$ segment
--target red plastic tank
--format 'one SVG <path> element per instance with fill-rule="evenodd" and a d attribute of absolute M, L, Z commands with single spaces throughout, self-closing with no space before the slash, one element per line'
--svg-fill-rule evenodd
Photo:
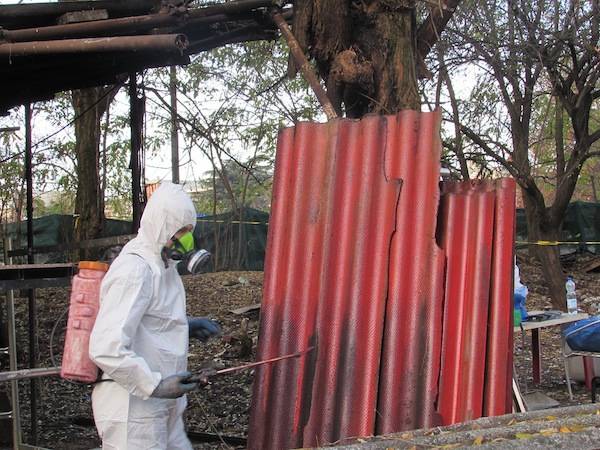
<path fill-rule="evenodd" d="M 98 367 L 89 359 L 88 352 L 90 335 L 99 309 L 99 298 L 101 281 L 109 268 L 108 264 L 91 261 L 80 261 L 79 266 L 79 271 L 73 278 L 67 327 L 61 370 L 61 377 L 65 379 L 89 383 L 96 381 L 98 374 Z"/>

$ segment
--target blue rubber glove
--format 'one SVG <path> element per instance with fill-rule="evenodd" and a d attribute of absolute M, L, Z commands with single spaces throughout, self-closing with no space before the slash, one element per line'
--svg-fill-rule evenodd
<path fill-rule="evenodd" d="M 221 333 L 221 327 L 217 322 L 207 318 L 197 317 L 188 317 L 189 333 L 189 337 L 198 339 L 202 342 L 206 342 L 210 338 L 217 335 Z"/>

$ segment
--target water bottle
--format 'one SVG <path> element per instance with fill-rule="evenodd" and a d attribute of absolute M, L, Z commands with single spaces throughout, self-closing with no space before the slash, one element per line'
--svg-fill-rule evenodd
<path fill-rule="evenodd" d="M 577 300 L 575 290 L 575 284 L 571 276 L 569 276 L 565 285 L 566 289 L 566 294 L 567 310 L 568 314 L 577 314 Z"/>

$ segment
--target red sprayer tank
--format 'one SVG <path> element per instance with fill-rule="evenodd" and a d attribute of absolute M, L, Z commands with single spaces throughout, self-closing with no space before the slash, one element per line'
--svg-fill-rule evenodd
<path fill-rule="evenodd" d="M 61 377 L 65 379 L 89 383 L 96 381 L 98 373 L 98 368 L 88 357 L 89 338 L 99 309 L 99 302 L 100 284 L 108 269 L 108 264 L 91 261 L 80 261 L 79 266 L 79 271 L 73 278 L 67 327 L 61 370 Z"/>

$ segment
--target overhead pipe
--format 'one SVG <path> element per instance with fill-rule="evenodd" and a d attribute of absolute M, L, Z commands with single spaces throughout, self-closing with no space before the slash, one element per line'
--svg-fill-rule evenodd
<path fill-rule="evenodd" d="M 157 14 L 102 20 L 41 27 L 19 29 L 13 30 L 0 30 L 0 36 L 8 42 L 17 42 L 40 41 L 69 38 L 92 37 L 133 33 L 159 27 L 171 26 L 175 25 L 182 20 L 182 16 L 161 13 Z"/>
<path fill-rule="evenodd" d="M 147 31 L 154 28 L 178 26 L 182 25 L 219 22 L 227 19 L 226 15 L 247 12 L 258 8 L 272 6 L 272 0 L 244 0 L 230 2 L 220 5 L 216 5 L 204 8 L 181 10 L 171 13 L 162 12 L 162 13 L 76 23 L 10 30 L 0 30 L 0 37 L 8 42 L 23 42 L 82 37 L 94 37 L 125 34 Z"/>
<path fill-rule="evenodd" d="M 182 52 L 188 47 L 188 38 L 182 34 L 166 34 L 164 35 L 125 36 L 98 38 L 72 39 L 0 44 L 0 57 L 18 57 L 63 54 L 72 54 L 96 52 L 100 53 L 105 52 L 157 51 L 174 52 Z"/>
<path fill-rule="evenodd" d="M 70 12 L 105 9 L 112 15 L 131 15 L 137 13 L 145 13 L 155 8 L 160 7 L 160 0 L 93 0 L 89 1 L 76 1 L 54 2 L 11 5 L 0 5 L 0 24 L 18 18 L 28 20 L 34 17 L 42 17 L 44 16 L 57 17 Z"/>

